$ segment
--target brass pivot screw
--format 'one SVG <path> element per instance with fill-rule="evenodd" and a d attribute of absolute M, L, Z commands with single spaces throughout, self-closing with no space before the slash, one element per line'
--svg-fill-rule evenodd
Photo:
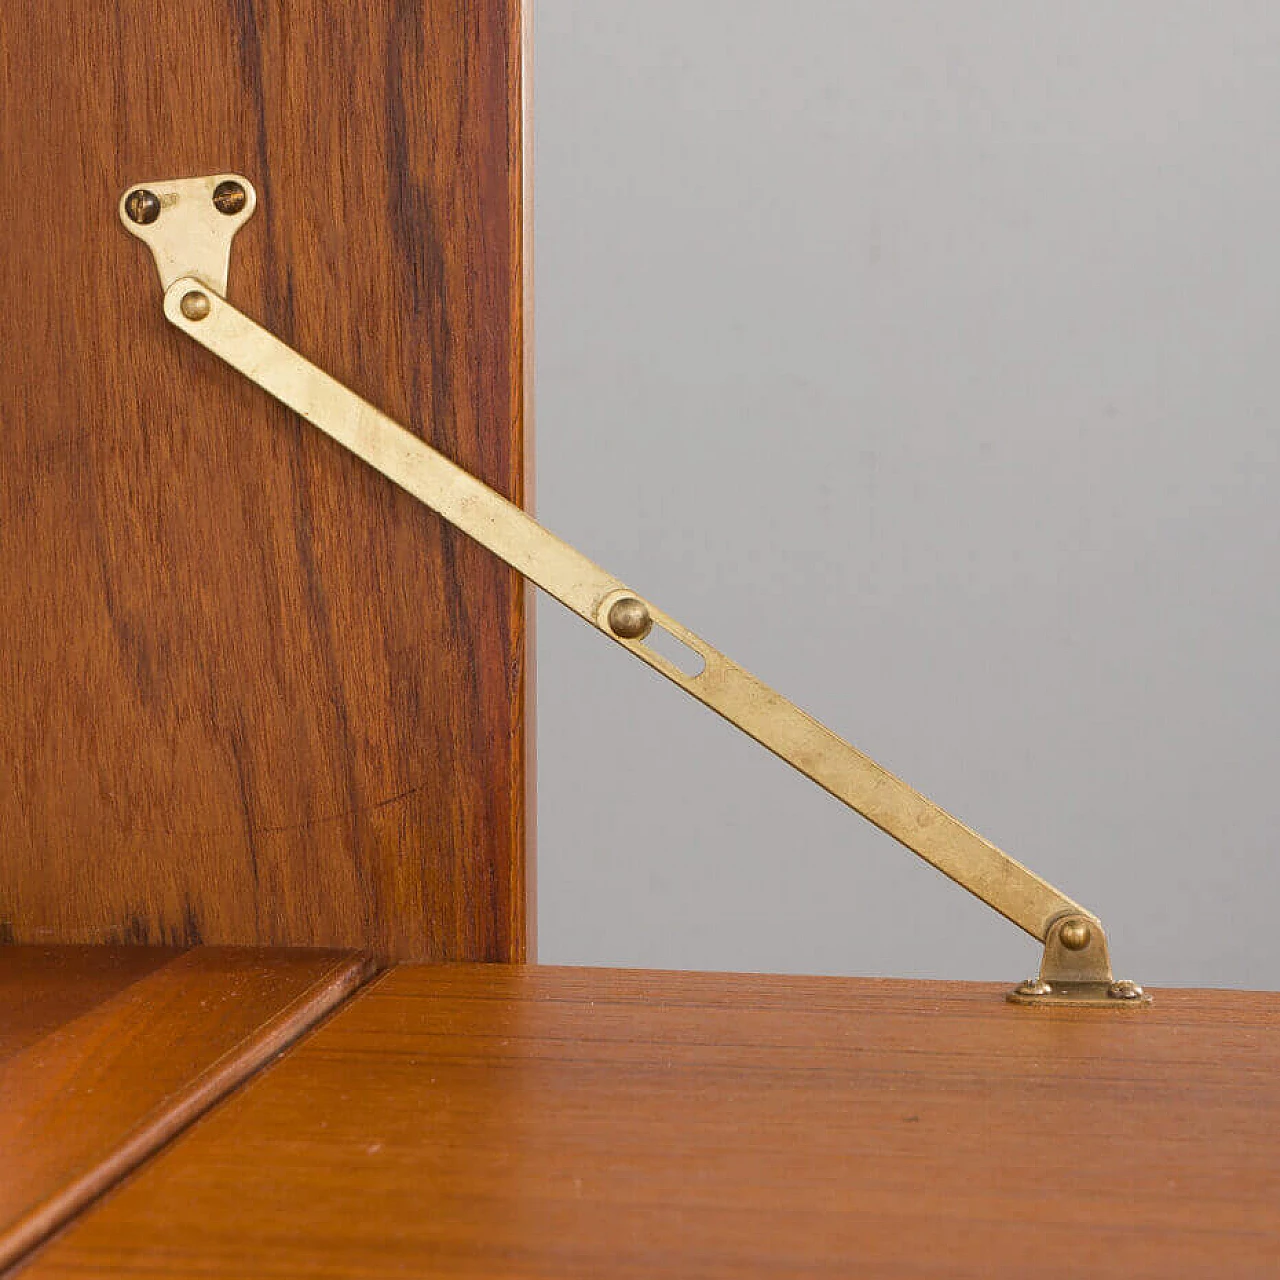
<path fill-rule="evenodd" d="M 141 225 L 151 224 L 158 218 L 161 208 L 159 199 L 152 191 L 140 188 L 129 193 L 125 200 L 125 212 L 132 222 Z"/>
<path fill-rule="evenodd" d="M 1118 980 L 1110 984 L 1107 993 L 1109 998 L 1119 1000 L 1141 1000 L 1145 995 L 1143 987 L 1135 982 L 1127 980 Z"/>
<path fill-rule="evenodd" d="M 1061 927 L 1059 935 L 1062 945 L 1070 951 L 1080 951 L 1087 947 L 1092 940 L 1092 932 L 1087 922 L 1081 919 L 1072 919 L 1064 923 Z"/>
<path fill-rule="evenodd" d="M 653 620 L 648 608 L 644 602 L 634 597 L 625 597 L 618 600 L 611 606 L 607 618 L 609 628 L 619 638 L 633 640 L 643 639 L 652 630 Z"/>
<path fill-rule="evenodd" d="M 1052 988 L 1049 983 L 1038 978 L 1030 978 L 1020 984 L 1016 989 L 1016 993 L 1023 996 L 1046 996 L 1051 994 Z"/>
<path fill-rule="evenodd" d="M 187 293 L 181 298 L 179 306 L 182 313 L 189 321 L 200 321 L 207 317 L 211 309 L 211 304 L 207 294 L 194 290 Z"/>
<path fill-rule="evenodd" d="M 213 203 L 220 213 L 230 216 L 238 213 L 244 208 L 247 201 L 247 194 L 243 185 L 238 182 L 230 180 L 226 180 L 217 184 L 212 195 Z"/>

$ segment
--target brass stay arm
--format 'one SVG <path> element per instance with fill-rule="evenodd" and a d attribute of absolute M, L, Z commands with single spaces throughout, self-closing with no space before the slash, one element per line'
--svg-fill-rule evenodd
<path fill-rule="evenodd" d="M 231 236 L 252 211 L 255 198 L 247 181 L 234 175 L 133 187 L 120 200 L 125 228 L 151 245 L 165 287 L 164 314 L 172 324 L 460 529 L 592 625 L 1046 945 L 1040 977 L 1018 986 L 1010 997 L 1020 1003 L 1101 1003 L 1128 1007 L 1146 1000 L 1141 988 L 1112 980 L 1104 930 L 1095 916 L 816 721 L 538 523 L 535 519 L 376 409 L 236 309 L 223 297 Z M 648 643 L 658 627 L 691 649 L 703 665 L 696 673 L 683 670 Z M 243 198 L 235 208 L 225 208 L 229 188 L 240 189 Z"/>

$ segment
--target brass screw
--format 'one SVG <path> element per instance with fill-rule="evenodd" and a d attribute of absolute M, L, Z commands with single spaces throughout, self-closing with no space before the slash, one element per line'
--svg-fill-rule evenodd
<path fill-rule="evenodd" d="M 213 202 L 218 211 L 227 216 L 236 214 L 243 210 L 247 201 L 247 192 L 241 183 L 230 180 L 224 180 L 215 187 L 212 196 Z"/>
<path fill-rule="evenodd" d="M 1059 934 L 1062 945 L 1067 949 L 1073 951 L 1079 951 L 1088 946 L 1092 939 L 1092 933 L 1088 923 L 1080 919 L 1067 920 L 1061 927 Z"/>
<path fill-rule="evenodd" d="M 1135 982 L 1127 980 L 1119 980 L 1110 984 L 1107 994 L 1110 998 L 1120 1000 L 1137 1000 L 1142 999 L 1145 993 L 1143 987 Z"/>
<path fill-rule="evenodd" d="M 180 302 L 180 310 L 185 317 L 192 321 L 201 321 L 209 315 L 211 308 L 211 304 L 207 295 L 198 291 L 190 291 L 183 296 Z"/>
<path fill-rule="evenodd" d="M 157 220 L 161 210 L 159 198 L 150 190 L 139 188 L 129 193 L 125 200 L 125 211 L 130 220 L 139 225 L 147 225 Z"/>
<path fill-rule="evenodd" d="M 1038 978 L 1030 978 L 1020 984 L 1016 989 L 1016 994 L 1024 996 L 1046 996 L 1052 993 L 1052 986 L 1047 982 Z"/>
<path fill-rule="evenodd" d="M 610 630 L 619 638 L 635 640 L 643 639 L 652 629 L 653 621 L 648 608 L 644 602 L 634 597 L 625 597 L 616 601 L 610 608 L 607 619 Z"/>

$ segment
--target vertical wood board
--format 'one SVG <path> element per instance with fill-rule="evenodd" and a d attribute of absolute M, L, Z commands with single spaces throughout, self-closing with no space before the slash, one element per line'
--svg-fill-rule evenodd
<path fill-rule="evenodd" d="M 236 170 L 256 184 L 260 207 L 234 243 L 229 297 L 299 350 L 517 502 L 525 486 L 520 7 L 517 0 L 330 5 L 314 0 L 179 4 L 48 2 L 0 12 L 0 207 L 7 238 L 0 264 L 0 450 L 0 939 L 33 942 L 219 943 L 367 947 L 383 958 L 513 960 L 526 954 L 526 704 L 529 680 L 523 585 L 514 574 L 165 324 L 151 257 L 116 221 L 117 196 L 131 182 Z"/>

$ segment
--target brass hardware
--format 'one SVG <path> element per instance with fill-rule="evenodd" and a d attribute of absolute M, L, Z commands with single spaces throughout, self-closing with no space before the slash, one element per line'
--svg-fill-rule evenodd
<path fill-rule="evenodd" d="M 1071 951 L 1078 951 L 1087 947 L 1091 939 L 1091 931 L 1088 923 L 1083 920 L 1070 920 L 1063 923 L 1060 930 L 1060 937 L 1063 947 Z"/>
<path fill-rule="evenodd" d="M 529 515 L 373 407 L 236 309 L 225 298 L 231 235 L 254 210 L 254 188 L 242 177 L 221 175 L 182 182 L 146 184 L 159 197 L 161 213 L 152 224 L 134 223 L 127 210 L 144 203 L 135 187 L 120 199 L 125 228 L 151 246 L 165 293 L 164 312 L 171 323 L 447 520 L 587 621 L 1045 945 L 1040 975 L 1009 993 L 1014 1003 L 1090 1003 L 1115 1006 L 1149 1001 L 1137 985 L 1113 982 L 1103 927 L 1096 917 L 819 723 L 539 524 Z M 655 624 L 693 651 L 704 665 L 690 675 L 643 641 Z M 245 207 L 224 214 L 216 200 L 229 182 L 244 189 Z"/>
<path fill-rule="evenodd" d="M 1128 980 L 1117 980 L 1110 985 L 1107 993 L 1109 998 L 1116 1000 L 1149 1003 L 1151 998 L 1145 992 L 1143 986 Z"/>
<path fill-rule="evenodd" d="M 1050 994 L 1052 990 L 1050 984 L 1037 978 L 1030 978 L 1018 985 L 1014 990 L 1014 994 L 1021 997 L 1046 996 Z"/>
<path fill-rule="evenodd" d="M 246 188 L 239 180 L 229 179 L 219 182 L 212 192 L 213 204 L 220 213 L 227 216 L 238 214 L 244 209 L 248 198 Z"/>
<path fill-rule="evenodd" d="M 637 598 L 628 596 L 617 600 L 610 607 L 607 618 L 609 628 L 615 636 L 625 639 L 636 640 L 642 639 L 652 631 L 653 620 L 646 605 Z"/>
<path fill-rule="evenodd" d="M 1008 1000 L 1018 1004 L 1051 1005 L 1125 1005 L 1131 1007 L 1150 1003 L 1150 998 L 1138 984 L 1113 978 L 1105 936 L 1094 917 L 1071 914 L 1052 921 L 1046 940 L 1039 977 L 1022 983 L 1008 994 Z"/>
<path fill-rule="evenodd" d="M 204 293 L 197 290 L 193 290 L 183 295 L 179 303 L 183 316 L 192 321 L 199 321 L 207 317 L 211 308 L 208 296 Z"/>
<path fill-rule="evenodd" d="M 127 217 L 136 224 L 145 225 L 152 223 L 158 218 L 161 208 L 159 198 L 151 191 L 139 188 L 129 192 L 125 199 L 124 207 Z"/>
<path fill-rule="evenodd" d="M 164 289 L 176 280 L 190 277 L 222 297 L 226 294 L 232 238 L 257 207 L 253 185 L 239 175 L 223 174 L 200 178 L 136 184 L 122 195 L 118 208 L 124 228 L 149 245 Z"/>

